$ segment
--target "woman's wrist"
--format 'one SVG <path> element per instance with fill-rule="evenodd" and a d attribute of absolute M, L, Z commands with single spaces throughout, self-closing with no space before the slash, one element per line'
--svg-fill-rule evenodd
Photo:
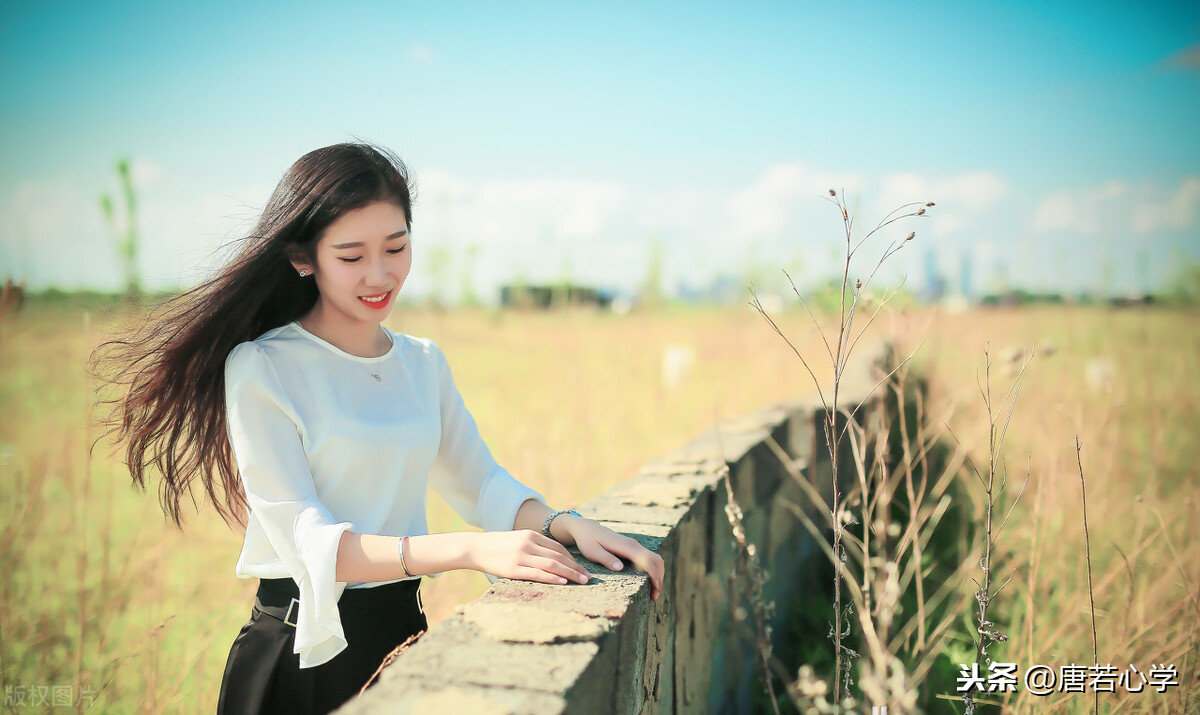
<path fill-rule="evenodd" d="M 563 544 L 567 546 L 576 546 L 575 530 L 583 523 L 587 521 L 584 517 L 578 515 L 567 513 L 562 513 L 555 517 L 551 523 L 549 529 L 551 537 Z"/>

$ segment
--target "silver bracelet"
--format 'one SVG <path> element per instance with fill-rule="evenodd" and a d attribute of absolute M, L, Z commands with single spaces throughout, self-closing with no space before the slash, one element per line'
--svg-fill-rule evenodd
<path fill-rule="evenodd" d="M 558 510 L 552 512 L 547 518 L 542 528 L 542 534 L 548 538 L 554 539 L 550 532 L 550 526 L 552 521 L 558 516 L 562 514 L 570 514 L 578 517 L 582 516 L 579 513 L 573 510 Z"/>
<path fill-rule="evenodd" d="M 407 568 L 404 555 L 404 548 L 405 540 L 408 539 L 408 535 L 400 538 L 398 545 L 398 551 L 401 567 L 406 578 L 409 578 L 413 576 Z"/>

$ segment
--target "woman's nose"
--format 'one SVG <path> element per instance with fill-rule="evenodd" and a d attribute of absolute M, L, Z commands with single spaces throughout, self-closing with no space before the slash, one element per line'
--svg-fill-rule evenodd
<path fill-rule="evenodd" d="M 374 287 L 382 287 L 386 285 L 388 281 L 388 274 L 385 262 L 381 261 L 373 261 L 368 268 L 366 279 L 367 283 Z"/>

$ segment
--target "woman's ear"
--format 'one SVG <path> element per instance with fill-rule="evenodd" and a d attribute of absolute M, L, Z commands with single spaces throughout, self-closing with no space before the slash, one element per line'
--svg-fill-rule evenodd
<path fill-rule="evenodd" d="M 291 260 L 290 262 L 299 275 L 303 277 L 313 275 L 314 271 L 312 267 L 308 262 L 300 260 Z"/>
<path fill-rule="evenodd" d="M 315 274 L 315 269 L 311 262 L 299 251 L 288 251 L 288 260 L 300 276 L 310 276 Z"/>

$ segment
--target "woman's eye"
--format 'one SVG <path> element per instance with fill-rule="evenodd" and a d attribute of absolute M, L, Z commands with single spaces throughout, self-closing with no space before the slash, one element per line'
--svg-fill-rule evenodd
<path fill-rule="evenodd" d="M 352 258 L 339 257 L 338 261 L 339 260 L 345 263 L 355 263 L 361 261 L 361 256 Z M 407 249 L 407 245 L 400 248 L 387 250 L 387 253 L 395 255 L 401 253 Z"/>

